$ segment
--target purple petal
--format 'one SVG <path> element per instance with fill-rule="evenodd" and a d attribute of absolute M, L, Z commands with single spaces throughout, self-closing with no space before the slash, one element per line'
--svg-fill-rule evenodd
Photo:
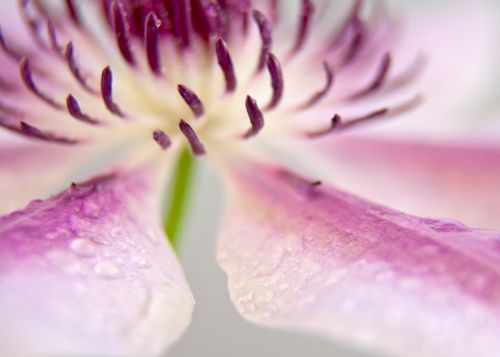
<path fill-rule="evenodd" d="M 193 299 L 178 262 L 162 231 L 159 218 L 160 208 L 158 189 L 160 182 L 152 169 L 128 173 L 120 173 L 96 178 L 83 184 L 76 184 L 67 190 L 47 200 L 33 202 L 24 210 L 0 218 L 0 313 L 2 317 L 0 328 L 0 349 L 4 355 L 115 355 L 146 356 L 159 354 L 178 338 L 190 321 L 193 304 Z"/>
<path fill-rule="evenodd" d="M 400 213 L 315 182 L 311 182 L 280 169 L 239 163 L 232 167 L 228 176 L 231 192 L 218 247 L 218 260 L 228 276 L 231 298 L 240 312 L 251 321 L 265 325 L 310 330 L 370 349 L 394 355 L 446 356 L 498 355 L 500 351 L 498 332 L 500 328 L 500 233 L 470 229 L 460 224 L 449 221 L 418 218 Z"/>
<path fill-rule="evenodd" d="M 320 165 L 321 169 L 329 166 L 326 179 L 355 193 L 402 211 L 414 214 L 436 217 L 449 217 L 475 227 L 500 229 L 500 221 L 498 214 L 500 206 L 500 147 L 497 143 L 462 141 L 437 143 L 418 141 L 386 140 L 356 136 L 332 137 L 318 143 L 317 151 L 311 156 L 324 161 Z"/>

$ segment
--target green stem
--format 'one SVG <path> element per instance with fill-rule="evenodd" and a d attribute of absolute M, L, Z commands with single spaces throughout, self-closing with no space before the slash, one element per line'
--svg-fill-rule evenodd
<path fill-rule="evenodd" d="M 190 189 L 192 185 L 195 166 L 195 161 L 188 148 L 184 148 L 181 153 L 178 160 L 171 188 L 170 199 L 166 212 L 164 222 L 165 231 L 171 243 L 177 251 L 179 247 L 180 234 L 182 229 L 182 223 L 186 215 L 189 198 Z"/>

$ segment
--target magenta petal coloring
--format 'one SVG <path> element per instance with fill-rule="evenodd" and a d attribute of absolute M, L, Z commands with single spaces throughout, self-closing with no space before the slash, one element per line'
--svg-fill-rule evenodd
<path fill-rule="evenodd" d="M 230 193 L 218 246 L 218 260 L 228 276 L 230 297 L 242 315 L 256 323 L 283 328 L 309 330 L 344 340 L 372 350 L 403 356 L 461 356 L 497 354 L 500 349 L 498 338 L 500 299 L 500 267 L 500 232 L 475 230 L 451 221 L 419 218 L 394 211 L 324 185 L 308 181 L 285 170 L 254 163 L 239 163 L 230 167 L 227 177 Z"/>
<path fill-rule="evenodd" d="M 143 169 L 135 172 L 122 172 L 96 178 L 83 184 L 74 184 L 62 193 L 44 201 L 34 201 L 25 209 L 0 218 L 0 308 L 3 319 L 1 326 L 0 349 L 4 355 L 101 355 L 118 356 L 158 355 L 177 339 L 189 323 L 193 306 L 193 298 L 174 253 L 162 233 L 159 218 L 158 200 L 152 195 L 157 186 L 154 170 Z"/>
<path fill-rule="evenodd" d="M 400 207 L 377 188 L 388 208 L 322 184 L 320 180 L 354 184 L 354 176 L 364 182 L 389 176 L 381 187 L 413 204 L 419 202 L 409 192 L 402 167 L 436 207 L 444 202 L 435 191 L 460 204 L 460 219 L 486 226 L 496 219 L 496 203 L 481 211 L 477 208 L 498 198 L 497 154 L 481 148 L 440 146 L 436 156 L 433 148 L 420 146 L 409 151 L 407 145 L 367 144 L 348 134 L 399 118 L 402 126 L 431 95 L 433 105 L 443 100 L 443 90 L 423 93 L 419 82 L 429 62 L 441 57 L 433 44 L 429 58 L 407 33 L 406 22 L 394 16 L 381 1 L 279 0 L 21 0 L 10 0 L 0 12 L 0 197 L 0 272 L 0 355 L 75 355 L 150 356 L 164 353 L 180 336 L 190 322 L 194 301 L 175 254 L 197 163 L 209 161 L 220 171 L 230 198 L 218 250 L 218 258 L 228 275 L 231 296 L 238 310 L 251 321 L 271 326 L 311 330 L 383 353 L 432 356 L 500 353 L 498 307 L 500 295 L 498 232 L 474 230 L 450 220 L 411 217 L 408 206 Z M 447 43 L 461 38 L 441 20 L 420 25 L 435 32 L 433 25 L 440 25 Z M 450 51 L 449 56 L 469 73 L 476 69 Z M 326 153 L 327 162 L 314 172 L 309 168 Z M 334 167 L 326 149 L 342 157 Z M 443 210 L 423 210 L 422 216 L 438 216 Z M 455 119 L 433 115 L 425 123 Z M 443 179 L 429 179 L 429 173 L 443 173 Z M 457 155 L 465 159 L 465 165 L 451 160 Z M 427 78 L 439 78 L 435 66 Z M 333 143 L 313 150 L 323 140 Z M 357 176 L 357 165 L 368 169 Z M 466 173 L 456 181 L 457 169 Z"/>

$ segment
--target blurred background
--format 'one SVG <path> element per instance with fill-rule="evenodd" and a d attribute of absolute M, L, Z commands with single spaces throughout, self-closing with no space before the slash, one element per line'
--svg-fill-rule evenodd
<path fill-rule="evenodd" d="M 194 193 L 190 216 L 184 231 L 181 249 L 181 259 L 196 300 L 196 304 L 192 324 L 182 338 L 167 355 L 173 357 L 200 356 L 237 356 L 241 357 L 278 355 L 291 357 L 308 356 L 348 356 L 352 357 L 375 356 L 335 341 L 328 341 L 317 337 L 291 332 L 270 330 L 250 324 L 241 317 L 230 302 L 226 286 L 226 277 L 215 261 L 215 248 L 219 217 L 222 209 L 224 192 L 213 169 L 205 164 L 198 167 L 198 185 Z M 462 56 L 458 55 L 455 60 L 463 67 L 464 73 L 450 73 L 451 78 L 450 89 L 467 73 L 488 73 L 492 80 L 487 88 L 480 88 L 470 99 L 476 105 L 466 114 L 489 119 L 496 117 L 500 123 L 500 43 L 500 15 L 498 19 L 485 24 L 482 33 L 488 34 L 488 38 L 461 37 L 454 33 L 449 34 L 449 42 L 459 42 L 463 49 Z M 389 6 L 393 12 L 410 15 L 417 10 L 429 14 L 429 18 L 436 19 L 435 14 L 451 14 L 459 8 L 472 4 L 482 7 L 488 19 L 500 13 L 500 4 L 498 0 L 465 1 L 455 0 L 389 0 Z M 465 11 L 459 25 L 464 33 L 478 29 L 469 29 L 468 15 Z M 483 58 L 482 65 L 469 61 L 470 56 Z M 497 39 L 483 49 L 479 44 L 489 39 Z M 448 96 L 444 93 L 443 106 L 459 104 L 445 101 Z M 443 18 L 443 34 L 447 29 Z M 479 68 L 491 64 L 491 68 Z M 427 36 L 441 35 L 438 33 Z"/>

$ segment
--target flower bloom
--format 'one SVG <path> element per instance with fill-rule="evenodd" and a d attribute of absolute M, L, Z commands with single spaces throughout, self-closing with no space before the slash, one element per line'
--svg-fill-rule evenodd
<path fill-rule="evenodd" d="M 399 355 L 492 355 L 500 351 L 498 309 L 500 301 L 500 232 L 470 228 L 452 220 L 421 218 L 391 208 L 435 216 L 446 215 L 483 228 L 498 228 L 500 151 L 497 145 L 481 143 L 457 145 L 410 142 L 356 136 L 356 129 L 412 112 L 423 100 L 415 85 L 425 63 L 424 57 L 401 51 L 400 26 L 379 5 L 369 6 L 362 1 L 344 2 L 319 1 L 103 0 L 81 4 L 68 0 L 53 8 L 42 1 L 25 1 L 1 19 L 0 46 L 0 126 L 10 133 L 0 147 L 2 195 L 0 226 L 0 309 L 2 316 L 0 350 L 6 355 L 155 355 L 167 349 L 189 325 L 194 301 L 175 254 L 165 238 L 160 214 L 165 183 L 184 147 L 188 146 L 195 157 L 212 159 L 220 171 L 229 195 L 217 249 L 218 261 L 227 274 L 232 301 L 242 315 L 258 324 L 315 331 L 378 351 Z M 335 188 L 335 184 L 352 188 L 373 200 L 382 199 L 384 206 Z M 74 177 L 91 176 L 84 183 L 70 184 Z M 67 189 L 46 199 L 63 185 Z"/>

